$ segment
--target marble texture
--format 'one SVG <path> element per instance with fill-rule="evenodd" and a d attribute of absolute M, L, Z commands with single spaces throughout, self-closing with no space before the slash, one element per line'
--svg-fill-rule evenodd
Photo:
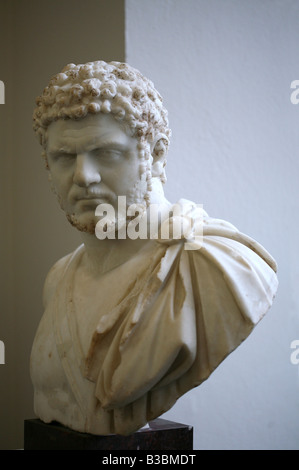
<path fill-rule="evenodd" d="M 34 114 L 34 128 L 41 144 L 52 187 L 68 219 L 82 234 L 82 245 L 56 263 L 48 274 L 43 292 L 44 312 L 32 347 L 31 364 L 35 413 L 43 422 L 57 421 L 77 431 L 95 434 L 131 434 L 172 407 L 178 398 L 207 379 L 219 364 L 244 341 L 271 306 L 278 286 L 275 261 L 261 245 L 228 222 L 210 216 L 196 203 L 182 199 L 174 204 L 166 200 L 163 189 L 166 179 L 165 166 L 171 132 L 162 99 L 152 83 L 128 65 L 100 61 L 77 66 L 69 65 L 53 79 L 39 99 Z M 99 204 L 110 204 L 118 215 L 117 199 L 126 196 L 128 206 L 137 203 L 147 215 L 154 204 L 158 208 L 163 226 L 184 225 L 188 220 L 188 227 L 179 237 L 158 235 L 144 239 L 116 238 L 98 239 L 95 233 L 98 219 L 94 211 Z M 119 222 L 115 221 L 116 234 L 120 229 Z"/>

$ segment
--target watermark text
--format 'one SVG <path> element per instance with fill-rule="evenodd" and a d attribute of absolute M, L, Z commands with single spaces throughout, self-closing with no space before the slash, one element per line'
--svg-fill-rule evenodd
<path fill-rule="evenodd" d="M 152 454 L 138 454 L 138 456 L 128 457 L 110 454 L 102 458 L 102 464 L 107 465 L 126 465 L 131 468 L 135 467 L 136 468 L 141 465 L 154 465 L 152 466 L 161 465 L 192 465 L 197 464 L 196 459 L 197 454 L 185 454 L 177 453 L 179 454 L 166 453 L 156 453 Z"/>
<path fill-rule="evenodd" d="M 299 340 L 297 339 L 295 340 L 293 340 L 290 345 L 291 349 L 293 349 L 293 351 L 290 356 L 290 360 L 293 365 L 298 365 L 299 363 Z"/>
<path fill-rule="evenodd" d="M 4 342 L 0 340 L 0 364 L 5 364 L 5 347 Z"/>
<path fill-rule="evenodd" d="M 5 104 L 5 87 L 3 81 L 0 80 L 0 104 Z"/>
<path fill-rule="evenodd" d="M 299 103 L 299 80 L 293 80 L 291 83 L 290 88 L 294 90 L 291 94 L 290 96 L 290 100 L 292 104 L 296 104 L 295 105 Z"/>
<path fill-rule="evenodd" d="M 108 239 L 124 239 L 128 238 L 132 240 L 141 239 L 148 239 L 164 241 L 184 240 L 184 250 L 197 250 L 201 248 L 203 235 L 203 216 L 204 212 L 201 204 L 193 204 L 188 203 L 185 205 L 180 203 L 172 205 L 167 213 L 163 212 L 163 221 L 161 214 L 161 207 L 157 204 L 152 204 L 147 208 L 142 204 L 136 204 L 126 205 L 126 196 L 118 196 L 117 208 L 108 203 L 103 203 L 98 205 L 95 211 L 95 216 L 99 218 L 95 228 L 95 234 L 97 238 L 101 240 Z"/>

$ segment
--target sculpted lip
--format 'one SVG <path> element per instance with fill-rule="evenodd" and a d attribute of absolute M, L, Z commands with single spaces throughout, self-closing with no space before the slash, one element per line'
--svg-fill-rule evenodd
<path fill-rule="evenodd" d="M 102 196 L 94 195 L 96 196 L 86 197 L 77 198 L 77 200 L 92 200 L 103 199 L 107 199 L 107 197 L 106 196 Z"/>
<path fill-rule="evenodd" d="M 75 198 L 76 201 L 93 200 L 110 200 L 111 198 L 112 197 L 107 194 L 91 194 L 87 195 L 77 196 Z"/>
<path fill-rule="evenodd" d="M 69 198 L 71 204 L 80 205 L 80 207 L 85 205 L 92 206 L 102 204 L 114 204 L 115 196 L 114 194 L 110 194 L 108 191 L 104 192 L 94 192 L 91 190 L 89 191 L 84 191 L 80 192 L 80 191 L 72 193 Z"/>
<path fill-rule="evenodd" d="M 108 198 L 103 196 L 96 196 L 94 197 L 88 197 L 77 199 L 76 203 L 81 207 L 84 208 L 91 207 L 93 208 L 101 204 L 111 204 L 111 199 Z"/>

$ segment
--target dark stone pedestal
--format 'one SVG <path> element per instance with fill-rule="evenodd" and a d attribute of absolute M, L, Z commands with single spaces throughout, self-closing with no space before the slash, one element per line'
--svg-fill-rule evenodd
<path fill-rule="evenodd" d="M 38 419 L 25 420 L 24 425 L 24 450 L 193 450 L 193 428 L 190 426 L 165 420 L 159 418 L 149 423 L 149 427 L 144 428 L 128 436 L 113 435 L 99 436 L 76 432 L 57 423 L 46 424 Z"/>

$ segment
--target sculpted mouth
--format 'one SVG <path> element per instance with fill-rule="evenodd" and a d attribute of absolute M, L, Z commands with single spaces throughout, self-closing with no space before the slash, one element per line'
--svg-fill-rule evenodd
<path fill-rule="evenodd" d="M 75 197 L 76 201 L 94 200 L 110 200 L 111 198 L 112 197 L 107 194 L 94 194 L 90 195 L 85 195 Z"/>
<path fill-rule="evenodd" d="M 76 200 L 88 200 L 101 199 L 105 199 L 108 197 L 104 196 L 94 195 L 96 196 L 86 197 L 79 198 Z"/>

